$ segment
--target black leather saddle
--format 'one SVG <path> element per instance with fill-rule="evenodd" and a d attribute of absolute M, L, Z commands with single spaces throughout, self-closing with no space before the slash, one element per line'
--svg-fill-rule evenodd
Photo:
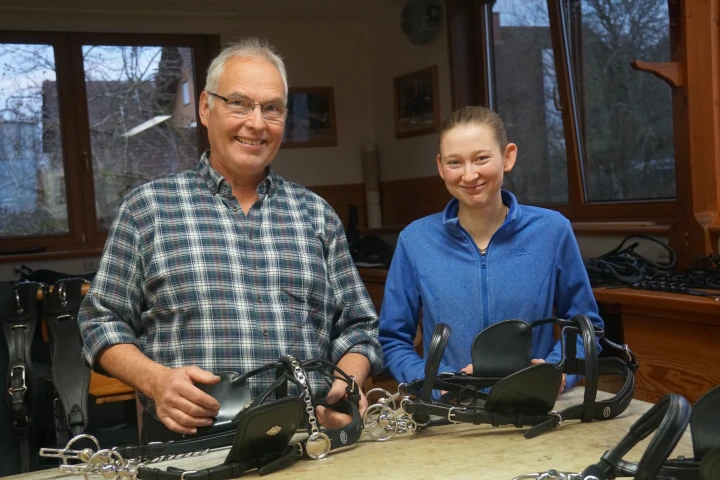
<path fill-rule="evenodd" d="M 284 356 L 278 361 L 241 375 L 234 372 L 220 372 L 221 381 L 213 385 L 204 385 L 199 387 L 218 400 L 221 406 L 212 426 L 198 428 L 198 433 L 180 441 L 119 448 L 113 449 L 126 458 L 151 458 L 163 455 L 175 455 L 203 449 L 232 445 L 224 464 L 200 471 L 186 471 L 170 467 L 166 470 L 144 467 L 138 469 L 137 478 L 141 480 L 220 480 L 240 477 L 245 470 L 257 469 L 260 476 L 290 466 L 299 457 L 323 458 L 329 451 L 356 443 L 362 432 L 362 422 L 358 408 L 360 390 L 353 377 L 347 375 L 330 362 L 322 360 L 299 361 L 290 356 Z M 347 397 L 331 407 L 351 415 L 351 423 L 342 428 L 320 431 L 314 414 L 315 408 L 323 403 L 314 402 L 307 376 L 308 372 L 318 372 L 331 379 L 341 379 L 347 383 Z M 260 395 L 252 399 L 246 383 L 249 377 L 274 369 L 277 377 Z M 289 443 L 303 423 L 307 425 L 308 437 L 299 443 Z M 288 396 L 289 385 L 295 385 L 297 393 Z"/>
<path fill-rule="evenodd" d="M 518 320 L 509 320 L 497 323 L 479 333 L 473 341 L 471 355 L 474 373 L 438 373 L 440 362 L 451 333 L 450 327 L 445 324 L 435 325 L 425 369 L 425 378 L 403 386 L 405 393 L 416 396 L 405 403 L 404 408 L 421 427 L 430 424 L 457 423 L 527 426 L 532 426 L 524 435 L 528 439 L 558 427 L 565 420 L 578 419 L 584 422 L 613 418 L 623 412 L 631 401 L 634 390 L 634 372 L 638 366 L 634 356 L 627 346 L 620 346 L 606 339 L 603 330 L 593 325 L 586 315 L 577 315 L 569 319 L 547 318 L 528 323 Z M 546 323 L 559 326 L 563 340 L 561 360 L 558 364 L 547 363 L 531 365 L 532 328 Z M 584 375 L 586 383 L 583 403 L 558 412 L 553 410 L 564 373 Z M 596 400 L 599 375 L 618 375 L 624 377 L 624 384 L 617 395 L 607 400 Z M 609 357 L 598 359 L 598 341 L 606 348 L 621 352 L 623 358 Z M 577 336 L 582 336 L 585 358 L 577 358 Z M 432 401 L 433 389 L 448 391 L 439 401 Z M 430 420 L 430 415 L 439 416 L 444 420 Z M 489 393 L 481 392 L 489 386 Z"/>
<path fill-rule="evenodd" d="M 638 480 L 720 480 L 720 385 L 705 393 L 692 408 L 685 398 L 676 394 L 666 395 L 631 426 L 626 436 L 612 449 L 604 453 L 599 462 L 588 467 L 579 474 L 568 474 L 567 478 L 607 480 L 618 478 L 631 477 Z M 693 446 L 693 458 L 680 457 L 672 459 L 668 458 L 685 431 L 688 424 L 690 424 Z M 635 445 L 654 432 L 656 432 L 638 463 L 623 461 L 623 456 L 632 449 Z"/>

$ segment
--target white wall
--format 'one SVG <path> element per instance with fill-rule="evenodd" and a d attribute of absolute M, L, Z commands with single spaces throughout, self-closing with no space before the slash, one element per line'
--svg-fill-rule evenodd
<path fill-rule="evenodd" d="M 371 80 L 369 49 L 369 30 L 367 26 L 356 23 L 255 23 L 239 25 L 235 31 L 222 33 L 222 43 L 230 42 L 237 35 L 255 35 L 267 37 L 275 46 L 286 62 L 290 86 L 310 87 L 315 86 L 332 86 L 334 90 L 338 143 L 338 147 L 297 148 L 280 150 L 273 164 L 276 171 L 286 178 L 305 185 L 323 185 L 357 183 L 363 182 L 360 156 L 361 148 L 374 136 L 373 111 L 374 104 Z"/>
<path fill-rule="evenodd" d="M 437 154 L 437 134 L 431 134 L 400 139 L 395 139 L 393 114 L 393 81 L 394 77 L 434 65 L 439 67 L 440 122 L 451 113 L 451 99 L 449 58 L 446 25 L 443 17 L 442 27 L 437 38 L 433 42 L 423 45 L 412 45 L 399 28 L 401 5 L 395 5 L 388 8 L 389 15 L 378 20 L 377 24 L 371 26 L 371 50 L 374 115 L 374 120 L 380 163 L 380 180 L 385 181 L 438 175 L 435 159 Z"/>

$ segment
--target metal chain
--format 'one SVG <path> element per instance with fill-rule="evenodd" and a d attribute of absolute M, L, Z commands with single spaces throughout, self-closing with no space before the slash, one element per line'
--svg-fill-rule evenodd
<path fill-rule="evenodd" d="M 304 400 L 306 404 L 306 410 L 308 414 L 308 421 L 311 427 L 311 433 L 315 434 L 319 432 L 311 396 L 310 396 L 305 373 L 300 364 L 294 357 L 288 356 L 294 369 L 294 374 L 296 378 L 300 383 L 304 391 L 302 392 Z"/>
<path fill-rule="evenodd" d="M 548 472 L 529 473 L 516 477 L 512 480 L 598 480 L 598 478 L 594 476 L 589 476 L 583 477 L 581 473 L 561 472 L 551 468 Z"/>
<path fill-rule="evenodd" d="M 321 459 L 327 456 L 331 448 L 331 442 L 328 436 L 320 431 L 317 424 L 317 420 L 308 387 L 306 375 L 299 362 L 294 357 L 287 355 L 294 370 L 294 376 L 301 385 L 303 390 L 302 394 L 308 416 L 308 422 L 310 426 L 310 435 L 307 440 L 305 446 L 305 451 L 311 459 Z"/>

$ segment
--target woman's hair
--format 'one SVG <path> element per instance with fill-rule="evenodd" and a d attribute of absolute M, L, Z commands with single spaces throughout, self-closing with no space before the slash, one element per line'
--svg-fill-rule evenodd
<path fill-rule="evenodd" d="M 256 58 L 265 59 L 275 66 L 281 75 L 285 90 L 285 94 L 287 97 L 288 89 L 286 68 L 282 59 L 274 50 L 267 40 L 254 37 L 248 37 L 228 46 L 219 53 L 212 61 L 208 69 L 205 90 L 207 92 L 216 92 L 225 64 L 231 58 L 239 57 L 246 58 Z M 208 99 L 208 104 L 212 108 L 214 99 L 211 95 Z"/>
<path fill-rule="evenodd" d="M 453 112 L 450 116 L 445 119 L 440 128 L 439 133 L 438 143 L 440 143 L 445 133 L 457 127 L 471 124 L 487 126 L 494 132 L 501 151 L 504 152 L 508 142 L 506 129 L 504 123 L 498 114 L 492 110 L 488 108 L 480 106 L 465 106 Z"/>

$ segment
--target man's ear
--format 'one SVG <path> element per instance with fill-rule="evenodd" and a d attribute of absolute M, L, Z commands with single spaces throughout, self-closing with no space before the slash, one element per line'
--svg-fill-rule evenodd
<path fill-rule="evenodd" d="M 444 181 L 444 176 L 442 167 L 441 156 L 439 153 L 436 158 L 438 170 L 440 176 Z"/>
<path fill-rule="evenodd" d="M 200 119 L 202 124 L 206 127 L 208 126 L 209 117 L 210 115 L 209 96 L 206 91 L 202 91 L 199 101 L 199 113 Z"/>
<path fill-rule="evenodd" d="M 504 156 L 504 164 L 503 171 L 506 173 L 511 171 L 515 164 L 516 159 L 518 150 L 516 144 L 512 143 L 508 143 L 505 149 Z"/>

